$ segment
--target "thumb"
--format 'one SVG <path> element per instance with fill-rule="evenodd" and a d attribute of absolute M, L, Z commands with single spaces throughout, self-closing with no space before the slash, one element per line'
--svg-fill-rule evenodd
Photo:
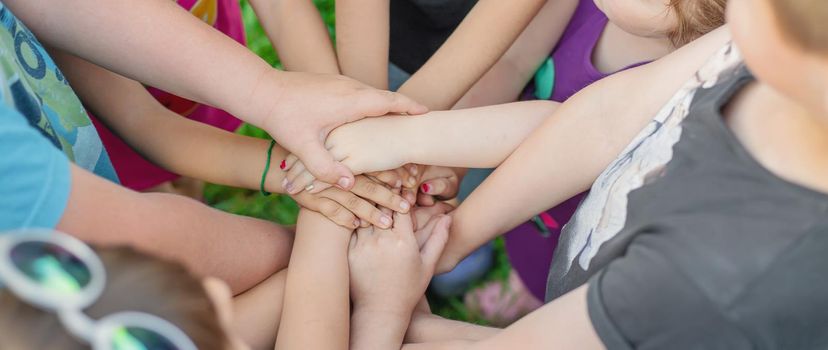
<path fill-rule="evenodd" d="M 348 190 L 354 185 L 354 177 L 350 169 L 344 165 L 335 161 L 333 157 L 325 147 L 318 141 L 306 143 L 302 150 L 297 150 L 295 153 L 304 164 L 307 170 L 318 179 L 327 183 L 336 185 L 344 190 Z"/>
<path fill-rule="evenodd" d="M 426 269 L 429 273 L 433 273 L 437 262 L 441 256 L 448 240 L 449 233 L 449 229 L 452 219 L 450 216 L 445 216 L 439 220 L 432 233 L 424 245 L 421 251 L 421 257 Z"/>
<path fill-rule="evenodd" d="M 396 92 L 392 92 L 393 96 L 391 98 L 392 102 L 388 112 L 393 113 L 413 115 L 417 115 L 424 114 L 429 112 L 429 108 L 424 105 L 419 103 L 408 97 L 402 94 Z"/>
<path fill-rule="evenodd" d="M 363 116 L 372 117 L 382 116 L 393 113 L 399 114 L 418 115 L 423 114 L 428 112 L 428 108 L 401 94 L 394 92 L 370 89 L 365 91 L 363 96 L 356 105 L 360 113 L 358 113 L 357 120 L 362 118 Z"/>

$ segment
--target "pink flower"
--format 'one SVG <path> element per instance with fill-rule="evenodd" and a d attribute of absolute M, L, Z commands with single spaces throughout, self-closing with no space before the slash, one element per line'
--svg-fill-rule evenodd
<path fill-rule="evenodd" d="M 541 306 L 541 302 L 534 297 L 525 287 L 516 273 L 512 271 L 507 282 L 497 281 L 492 281 L 466 294 L 464 301 L 470 313 L 473 317 L 485 320 L 494 326 L 505 327 Z"/>

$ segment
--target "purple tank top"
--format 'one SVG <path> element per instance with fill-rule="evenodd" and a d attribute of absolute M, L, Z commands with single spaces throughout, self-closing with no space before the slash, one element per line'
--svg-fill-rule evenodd
<path fill-rule="evenodd" d="M 592 63 L 593 52 L 608 22 L 607 17 L 596 6 L 593 0 L 581 0 L 571 20 L 550 56 L 555 66 L 555 80 L 553 93 L 550 100 L 558 102 L 563 102 L 588 85 L 609 75 L 600 72 Z M 535 95 L 535 82 L 533 79 L 524 91 L 521 100 L 529 100 L 538 99 Z"/>
<path fill-rule="evenodd" d="M 592 63 L 593 52 L 608 22 L 608 18 L 596 6 L 593 0 L 581 0 L 559 42 L 550 55 L 554 63 L 555 79 L 550 101 L 563 102 L 585 87 L 609 75 L 600 72 Z M 569 221 L 586 193 L 582 193 L 541 214 L 531 221 L 521 225 L 506 234 L 506 248 L 513 267 L 529 290 L 540 300 L 544 300 L 549 269 L 562 227 Z M 534 78 L 527 86 L 521 96 L 521 100 L 536 100 L 536 82 Z"/>

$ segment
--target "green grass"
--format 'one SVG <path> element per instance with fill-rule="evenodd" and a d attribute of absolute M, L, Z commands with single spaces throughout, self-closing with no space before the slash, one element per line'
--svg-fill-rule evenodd
<path fill-rule="evenodd" d="M 205 200 L 212 206 L 224 211 L 273 221 L 283 225 L 294 225 L 300 207 L 288 196 L 276 195 L 265 197 L 255 191 L 208 184 L 205 189 Z M 274 67 L 281 68 L 278 55 L 267 38 L 252 9 L 246 0 L 240 0 L 247 38 L 247 44 L 250 49 L 269 63 Z M 429 297 L 434 312 L 445 317 L 483 324 L 487 324 L 486 320 L 476 319 L 469 313 L 462 301 L 462 297 L 444 299 Z M 494 268 L 490 271 L 480 280 L 475 282 L 472 288 L 479 286 L 490 280 L 506 281 L 510 268 L 502 239 L 497 239 L 495 243 L 496 261 Z M 334 14 L 334 0 L 314 0 L 322 15 L 324 20 L 333 36 Z M 243 135 L 269 139 L 267 133 L 246 123 L 237 132 Z"/>
<path fill-rule="evenodd" d="M 240 0 L 242 8 L 242 14 L 245 25 L 245 30 L 247 34 L 247 45 L 251 50 L 264 59 L 274 67 L 281 68 L 277 53 L 266 36 L 264 31 L 257 19 L 256 15 L 247 0 Z M 334 0 L 314 0 L 314 2 L 319 9 L 323 19 L 333 38 L 334 32 L 334 23 L 335 19 L 334 10 Z"/>

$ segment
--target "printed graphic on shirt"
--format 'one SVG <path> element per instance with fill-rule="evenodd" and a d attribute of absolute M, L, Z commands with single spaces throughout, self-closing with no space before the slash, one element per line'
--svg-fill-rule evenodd
<path fill-rule="evenodd" d="M 0 102 L 12 107 L 25 116 L 29 123 L 77 165 L 118 183 L 117 178 L 99 137 L 80 102 L 55 64 L 30 31 L 0 2 Z"/>
<path fill-rule="evenodd" d="M 602 245 L 621 231 L 627 218 L 627 201 L 629 193 L 645 184 L 649 178 L 659 175 L 673 155 L 673 147 L 680 139 L 682 132 L 681 123 L 688 114 L 689 109 L 697 90 L 715 85 L 721 72 L 740 64 L 741 57 L 735 48 L 729 45 L 724 49 L 716 54 L 665 106 L 596 180 L 587 196 L 570 222 L 564 227 L 556 256 L 556 264 L 565 264 L 552 269 L 563 274 L 556 276 L 550 276 L 550 281 L 557 280 L 567 274 L 576 264 L 582 271 L 588 271 L 590 263 Z"/>
<path fill-rule="evenodd" d="M 190 8 L 190 12 L 195 16 L 211 26 L 215 25 L 217 17 L 218 7 L 217 0 L 199 0 Z"/>

